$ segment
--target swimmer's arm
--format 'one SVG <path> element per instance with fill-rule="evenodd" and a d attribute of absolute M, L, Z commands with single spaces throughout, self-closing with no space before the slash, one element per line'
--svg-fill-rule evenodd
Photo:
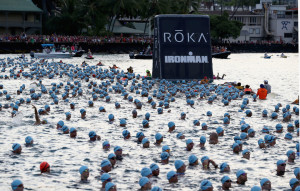
<path fill-rule="evenodd" d="M 32 105 L 35 111 L 35 117 L 36 121 L 35 124 L 38 125 L 41 123 L 39 117 L 36 107 L 33 105 Z"/>
<path fill-rule="evenodd" d="M 218 168 L 218 166 L 213 160 L 209 160 L 210 163 L 216 168 Z"/>

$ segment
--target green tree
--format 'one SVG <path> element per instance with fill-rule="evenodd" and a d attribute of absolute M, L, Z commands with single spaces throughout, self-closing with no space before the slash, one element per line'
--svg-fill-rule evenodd
<path fill-rule="evenodd" d="M 218 40 L 222 40 L 222 39 L 231 37 L 236 38 L 239 36 L 241 30 L 243 25 L 242 23 L 237 21 L 233 21 L 229 20 L 229 16 L 227 12 L 225 11 L 221 16 L 217 15 L 211 15 L 210 18 L 210 23 L 211 35 L 213 39 Z"/>

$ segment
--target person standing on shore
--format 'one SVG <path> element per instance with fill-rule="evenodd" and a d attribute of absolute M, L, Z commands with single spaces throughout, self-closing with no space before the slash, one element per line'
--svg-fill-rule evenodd
<path fill-rule="evenodd" d="M 266 90 L 267 88 L 267 94 L 271 93 L 271 87 L 268 83 L 268 80 L 264 80 L 264 85 Z"/>

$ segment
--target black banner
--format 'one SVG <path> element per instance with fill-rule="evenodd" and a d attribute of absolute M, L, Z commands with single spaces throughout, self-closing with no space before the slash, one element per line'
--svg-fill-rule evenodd
<path fill-rule="evenodd" d="M 205 75 L 209 78 L 213 77 L 211 50 L 211 48 L 209 17 L 201 15 L 159 15 L 155 17 L 153 57 L 153 69 L 152 74 L 153 78 L 168 79 L 202 79 Z"/>

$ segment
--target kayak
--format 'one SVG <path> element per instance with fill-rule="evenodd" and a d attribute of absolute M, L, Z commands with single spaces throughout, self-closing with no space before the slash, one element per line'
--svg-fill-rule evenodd
<path fill-rule="evenodd" d="M 92 57 L 84 57 L 87 59 L 95 59 Z"/>
<path fill-rule="evenodd" d="M 270 59 L 272 57 L 270 56 L 265 56 L 264 59 Z"/>

